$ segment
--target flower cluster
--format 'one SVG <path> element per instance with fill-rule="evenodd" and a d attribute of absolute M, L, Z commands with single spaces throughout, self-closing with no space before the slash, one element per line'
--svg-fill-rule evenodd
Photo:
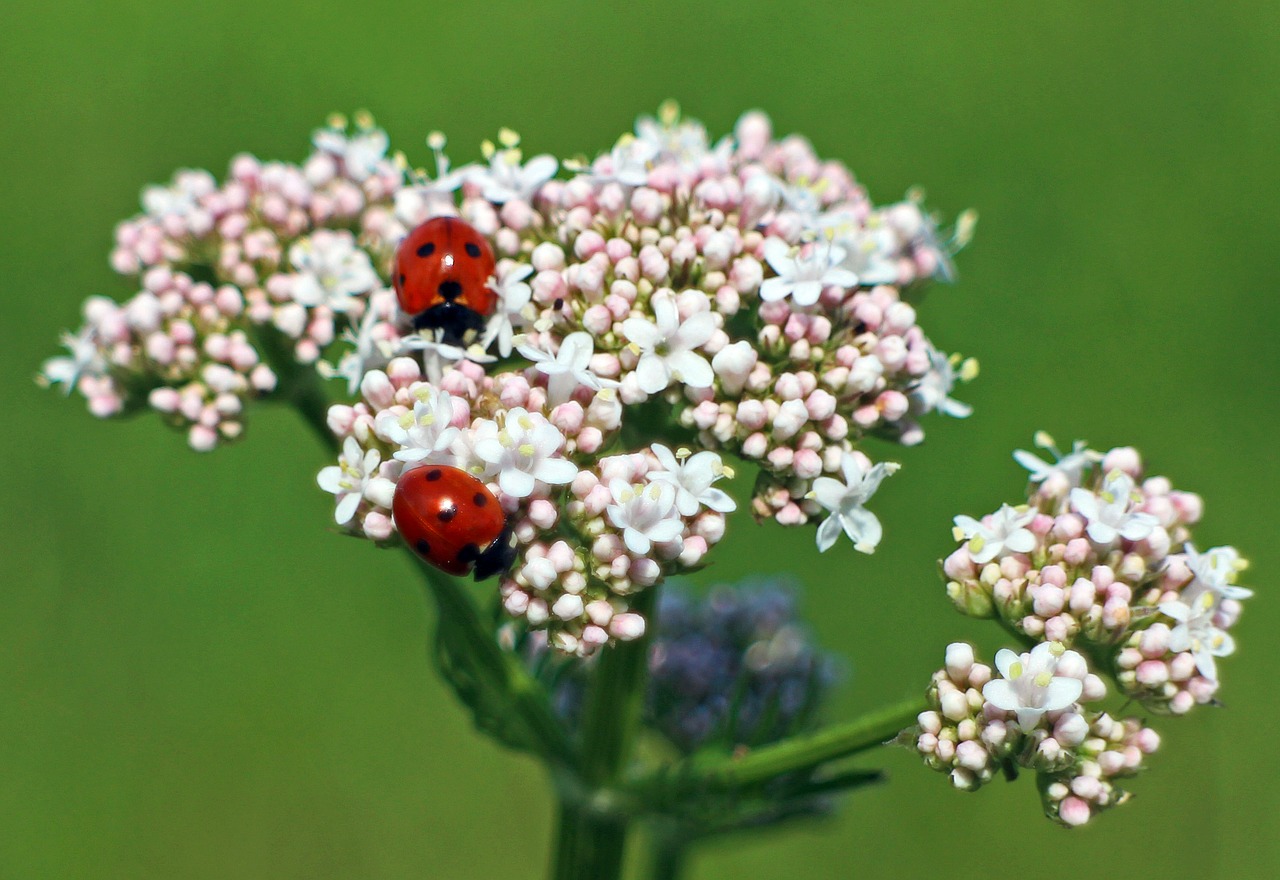
<path fill-rule="evenodd" d="M 1105 698 L 1106 685 L 1090 671 L 1083 656 L 1057 642 L 1042 642 L 1025 654 L 1002 648 L 995 657 L 995 668 L 976 662 L 972 646 L 960 642 L 947 647 L 945 667 L 934 674 L 927 696 L 930 708 L 919 716 L 917 727 L 905 732 L 901 740 L 917 749 L 929 767 L 947 773 L 954 787 L 971 792 L 992 779 L 998 771 L 1012 778 L 1021 767 L 1037 773 L 1046 815 L 1067 826 L 1081 826 L 1100 810 L 1123 803 L 1129 795 L 1115 783 L 1141 769 L 1143 758 L 1159 748 L 1159 736 L 1135 717 L 1119 720 L 1102 711 L 1085 706 Z"/>
<path fill-rule="evenodd" d="M 603 455 L 620 428 L 622 409 L 613 388 L 573 382 L 554 391 L 559 373 L 542 371 L 539 363 L 520 372 L 488 373 L 468 360 L 431 382 L 415 359 L 400 357 L 363 377 L 359 403 L 331 407 L 328 423 L 344 447 L 339 463 L 320 472 L 320 487 L 336 495 L 335 521 L 350 532 L 383 542 L 395 538 L 390 502 L 396 481 L 406 469 L 429 464 L 456 466 L 486 482 L 501 504 L 518 543 L 517 561 L 499 587 L 506 610 L 533 626 L 547 628 L 557 649 L 586 655 L 612 638 L 630 640 L 644 634 L 645 619 L 628 611 L 629 596 L 671 573 L 695 568 L 724 532 L 724 514 L 736 506 L 714 483 L 727 472 L 718 455 L 707 451 L 692 455 L 657 444 L 631 454 Z"/>
<path fill-rule="evenodd" d="M 918 728 L 903 732 L 933 768 L 949 772 L 957 788 L 972 789 L 1016 765 L 1037 770 L 1049 816 L 1067 825 L 1080 825 L 1100 809 L 1125 800 L 1112 780 L 1133 773 L 1158 744 L 1158 736 L 1135 718 L 1121 720 L 1081 707 L 1104 697 L 1106 688 L 1085 662 L 1112 676 L 1122 694 L 1154 712 L 1180 715 L 1212 699 L 1219 686 L 1216 658 L 1232 653 L 1235 644 L 1227 632 L 1251 591 L 1234 583 L 1245 564 L 1234 548 L 1225 546 L 1199 552 L 1191 542 L 1191 527 L 1200 520 L 1203 505 L 1198 495 L 1174 490 L 1164 477 L 1145 477 L 1138 452 L 1126 447 L 1099 454 L 1078 441 L 1065 455 L 1042 433 L 1036 443 L 1051 454 L 1052 461 L 1019 449 L 1014 458 L 1031 472 L 1028 502 L 1016 507 L 1007 505 L 981 519 L 955 517 L 955 537 L 962 545 L 943 562 L 948 594 L 964 614 L 995 618 L 1034 648 L 1021 656 L 1005 649 L 996 655 L 996 672 L 976 662 L 968 645 L 952 645 L 928 693 L 932 709 L 920 716 Z"/>
<path fill-rule="evenodd" d="M 338 523 L 379 542 L 394 539 L 386 489 L 405 467 L 455 461 L 493 483 L 515 525 L 520 560 L 500 589 L 509 612 L 553 629 L 556 647 L 583 654 L 611 638 L 635 638 L 644 623 L 628 612 L 627 594 L 699 564 L 735 505 L 713 482 L 732 473 L 721 457 L 729 454 L 760 467 L 750 509 L 787 526 L 818 520 L 817 545 L 826 551 L 844 534 L 863 553 L 875 550 L 882 528 L 865 504 L 896 464 L 871 462 L 856 446 L 870 432 L 908 444 L 921 441 L 920 416 L 933 410 L 964 417 L 969 408 L 950 397 L 955 381 L 973 376 L 975 364 L 941 354 L 921 329 L 912 300 L 925 281 L 952 278 L 951 254 L 968 239 L 967 217 L 944 239 L 915 194 L 895 205 L 875 207 L 844 164 L 820 158 L 803 137 L 776 138 L 764 114 L 750 112 L 718 143 L 669 103 L 591 163 L 525 156 L 513 131 L 482 145 L 483 161 L 454 168 L 433 133 L 434 173 L 412 168 L 368 117 L 336 118 L 313 136 L 313 151 L 301 165 L 237 156 L 223 184 L 206 171 L 179 171 L 169 185 L 143 191 L 143 213 L 119 226 L 111 264 L 145 289 L 122 307 L 98 297 L 86 304 L 86 328 L 67 340 L 72 355 L 47 362 L 42 378 L 81 390 L 99 416 L 123 411 L 141 399 L 189 432 L 191 446 L 203 450 L 242 435 L 246 399 L 332 378 L 361 400 L 338 406 L 330 420 L 343 447 L 339 462 L 321 472 L 320 485 L 336 496 Z M 489 285 L 497 300 L 483 330 L 460 341 L 413 328 L 389 284 L 396 247 L 414 226 L 440 215 L 459 216 L 490 241 L 498 261 Z"/>
<path fill-rule="evenodd" d="M 1040 439 L 1056 458 L 1051 464 L 1021 450 L 1016 458 L 1033 472 L 1027 504 L 1014 508 L 1007 505 L 980 521 L 965 516 L 956 517 L 956 538 L 963 544 L 943 562 L 948 593 L 962 611 L 978 616 L 996 616 L 1026 638 L 1079 646 L 1115 673 L 1122 692 L 1156 711 L 1184 714 L 1195 705 L 1210 702 L 1218 687 L 1217 659 L 1235 650 L 1228 630 L 1240 615 L 1240 601 L 1252 593 L 1234 582 L 1245 564 L 1235 549 L 1226 545 L 1201 552 L 1191 543 L 1191 527 L 1201 518 L 1202 502 L 1196 494 L 1174 490 L 1166 477 L 1143 477 L 1141 458 L 1132 448 L 1116 448 L 1102 456 L 1077 443 L 1072 452 L 1061 456 L 1044 435 Z"/>

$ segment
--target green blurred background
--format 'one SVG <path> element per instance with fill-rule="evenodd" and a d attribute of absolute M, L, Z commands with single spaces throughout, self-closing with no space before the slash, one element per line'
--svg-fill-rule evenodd
<path fill-rule="evenodd" d="M 977 408 L 968 422 L 931 419 L 925 446 L 892 454 L 907 464 L 875 501 L 888 536 L 872 559 L 843 546 L 819 559 L 809 533 L 735 522 L 704 582 L 778 570 L 800 575 L 820 640 L 851 657 L 853 674 L 832 712 L 840 718 L 919 691 L 953 638 L 997 647 L 995 626 L 959 617 L 944 600 L 934 561 L 949 549 L 949 517 L 992 510 L 1023 487 L 1009 452 L 1044 427 L 1060 439 L 1140 446 L 1153 469 L 1207 498 L 1202 544 L 1235 543 L 1255 562 L 1238 655 L 1222 663 L 1224 708 L 1161 724 L 1166 745 L 1132 786 L 1138 797 L 1081 832 L 1065 833 L 1042 820 L 1031 779 L 961 795 L 903 751 L 871 755 L 893 782 L 857 796 L 837 818 L 802 830 L 737 839 L 699 854 L 694 878 L 1084 876 L 1236 878 L 1280 876 L 1275 627 L 1278 365 L 1277 159 L 1280 9 L 1273 3 L 814 3 L 785 8 L 760 2 L 606 4 L 336 4 L 49 1 L 6 5 L 0 37 L 2 330 L 0 398 L 7 414 L 0 449 L 0 878 L 534 878 L 543 875 L 553 808 L 540 767 L 480 739 L 426 660 L 431 615 L 406 559 L 330 533 L 330 500 L 313 486 L 326 454 L 287 410 L 256 410 L 247 443 L 199 457 L 151 418 L 105 424 L 30 380 L 88 293 L 131 294 L 105 265 L 114 222 L 136 211 L 139 187 L 189 165 L 223 172 L 235 151 L 298 160 L 328 112 L 366 107 L 413 156 L 430 128 L 448 132 L 456 162 L 503 124 L 520 130 L 530 151 L 595 154 L 667 96 L 722 134 L 745 108 L 766 108 L 780 130 L 807 133 L 822 154 L 845 159 L 881 202 L 918 183 L 948 216 L 973 205 L 983 217 L 957 287 L 935 289 L 920 318 L 939 346 L 981 358 L 981 379 L 957 395 Z"/>

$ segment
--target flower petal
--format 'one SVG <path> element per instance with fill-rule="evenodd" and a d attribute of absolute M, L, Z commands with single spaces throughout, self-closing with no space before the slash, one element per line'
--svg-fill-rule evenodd
<path fill-rule="evenodd" d="M 841 524 L 839 516 L 834 513 L 822 522 L 818 528 L 816 538 L 817 547 L 820 552 L 824 552 L 832 547 L 837 541 L 841 532 Z"/>

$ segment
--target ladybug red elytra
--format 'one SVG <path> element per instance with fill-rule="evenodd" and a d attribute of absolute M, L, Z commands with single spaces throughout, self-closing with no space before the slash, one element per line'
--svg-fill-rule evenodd
<path fill-rule="evenodd" d="M 515 558 L 514 534 L 497 499 L 484 483 L 459 468 L 441 465 L 426 465 L 406 471 L 397 482 L 392 505 L 395 524 L 405 541 L 420 557 L 449 574 L 464 575 L 473 571 L 477 581 L 508 570 Z"/>
<path fill-rule="evenodd" d="M 410 316 L 414 329 L 441 329 L 445 343 L 459 344 L 465 341 L 469 333 L 482 331 L 485 324 L 484 318 L 494 312 L 497 298 L 487 281 L 495 272 L 495 258 L 490 244 L 474 227 L 455 217 L 436 217 L 418 226 L 403 239 L 396 251 L 394 285 L 401 310 Z"/>

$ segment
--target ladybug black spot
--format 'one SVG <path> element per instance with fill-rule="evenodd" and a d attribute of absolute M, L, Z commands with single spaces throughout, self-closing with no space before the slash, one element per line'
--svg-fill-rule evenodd
<path fill-rule="evenodd" d="M 424 539 L 419 539 L 416 543 L 415 547 L 418 553 L 424 556 L 430 556 L 430 546 L 428 541 Z"/>
<path fill-rule="evenodd" d="M 426 479 L 433 482 L 439 480 L 443 476 L 443 472 L 439 469 L 431 469 L 426 475 Z"/>
<path fill-rule="evenodd" d="M 438 519 L 442 522 L 447 523 L 453 520 L 456 516 L 458 512 L 456 505 L 450 504 L 450 505 L 439 510 L 437 514 Z"/>
<path fill-rule="evenodd" d="M 460 562 L 466 564 L 474 562 L 480 555 L 480 548 L 474 543 L 467 543 L 458 551 L 456 559 Z"/>
<path fill-rule="evenodd" d="M 473 503 L 478 507 L 484 507 L 487 503 L 487 496 L 483 493 L 477 492 L 473 497 Z"/>
<path fill-rule="evenodd" d="M 406 280 L 406 276 L 404 274 L 400 274 L 399 277 L 399 283 L 402 287 L 404 285 Z"/>
<path fill-rule="evenodd" d="M 479 246 L 472 242 L 465 243 L 465 250 L 468 256 L 475 258 L 479 258 L 481 254 Z"/>
<path fill-rule="evenodd" d="M 416 254 L 420 257 L 427 257 L 434 253 L 435 247 L 434 243 L 430 242 L 427 242 L 417 248 Z"/>
<path fill-rule="evenodd" d="M 553 310 L 559 311 L 563 308 L 564 304 L 563 298 L 557 298 L 553 304 Z"/>

